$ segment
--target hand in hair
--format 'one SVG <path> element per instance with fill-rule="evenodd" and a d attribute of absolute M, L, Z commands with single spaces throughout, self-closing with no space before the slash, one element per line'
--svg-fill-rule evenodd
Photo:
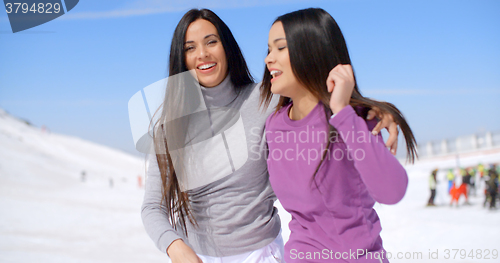
<path fill-rule="evenodd" d="M 168 254 L 170 258 L 172 263 L 204 263 L 189 246 L 184 243 L 181 239 L 177 239 L 172 242 L 167 249 L 167 254 Z"/>
<path fill-rule="evenodd" d="M 328 76 L 326 81 L 328 92 L 331 92 L 330 104 L 329 105 L 333 113 L 338 113 L 345 107 L 349 104 L 351 97 L 355 84 L 354 76 L 352 66 L 348 65 L 339 64 L 331 70 Z"/>
<path fill-rule="evenodd" d="M 384 128 L 388 130 L 389 136 L 385 145 L 387 147 L 388 147 L 393 155 L 396 155 L 398 143 L 398 137 L 399 133 L 398 124 L 394 120 L 393 116 L 388 113 L 382 113 L 379 108 L 374 106 L 368 113 L 366 120 L 372 120 L 376 116 L 380 120 L 374 128 L 373 127 L 372 134 L 376 135 Z"/>
<path fill-rule="evenodd" d="M 330 100 L 330 107 L 333 113 L 337 113 L 349 104 L 355 84 L 353 71 L 351 65 L 345 64 L 339 64 L 331 70 L 327 79 L 327 85 L 328 91 L 332 93 Z M 398 140 L 398 125 L 394 120 L 393 116 L 389 113 L 383 113 L 378 107 L 374 106 L 368 113 L 367 120 L 372 120 L 376 115 L 380 121 L 377 124 L 372 131 L 373 135 L 377 135 L 381 129 L 386 128 L 389 133 L 389 137 L 385 145 L 389 148 L 392 154 L 395 155 L 397 150 Z"/>

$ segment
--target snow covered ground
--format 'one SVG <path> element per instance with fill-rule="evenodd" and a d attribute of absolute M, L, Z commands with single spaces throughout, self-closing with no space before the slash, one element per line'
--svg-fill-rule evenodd
<path fill-rule="evenodd" d="M 500 255 L 493 259 L 492 250 L 500 251 L 500 211 L 494 211 L 483 208 L 484 196 L 484 182 L 481 183 L 476 196 L 469 197 L 470 205 L 463 205 L 465 199 L 461 197 L 459 207 L 449 205 L 451 199 L 447 193 L 448 183 L 446 179 L 446 169 L 456 167 L 456 157 L 430 159 L 411 165 L 407 165 L 406 169 L 409 176 L 409 184 L 407 192 L 402 201 L 393 206 L 376 204 L 375 208 L 381 220 L 383 229 L 381 234 L 385 249 L 392 254 L 394 259 L 400 251 L 403 260 L 390 260 L 393 262 L 500 262 Z M 475 165 L 479 163 L 498 163 L 500 159 L 500 149 L 460 158 L 460 166 L 465 167 Z M 436 168 L 440 169 L 437 175 L 438 180 L 437 195 L 435 199 L 436 207 L 425 207 L 431 192 L 428 187 L 430 172 Z M 422 257 L 418 260 L 405 260 L 405 252 L 415 253 L 422 252 Z M 438 252 L 439 259 L 429 259 L 429 252 Z M 474 256 L 480 249 L 483 259 L 478 259 Z M 475 258 L 467 257 L 461 260 L 460 253 L 465 253 Z M 484 259 L 487 249 L 489 249 L 489 259 Z M 445 259 L 447 248 L 449 252 L 449 259 Z M 461 249 L 456 252 L 451 249 Z M 452 259 L 457 252 L 455 260 Z M 469 254 L 473 248 L 473 254 Z"/>
<path fill-rule="evenodd" d="M 0 262 L 165 262 L 165 255 L 158 251 L 144 231 L 140 217 L 140 208 L 144 190 L 138 186 L 138 176 L 144 178 L 144 159 L 73 137 L 43 131 L 9 115 L 0 109 Z M 403 200 L 396 205 L 390 206 L 377 204 L 375 208 L 379 214 L 383 227 L 382 236 L 386 250 L 392 253 L 392 262 L 500 262 L 499 258 L 493 260 L 492 249 L 500 250 L 500 211 L 490 211 L 482 207 L 483 191 L 479 190 L 477 196 L 470 199 L 471 206 L 449 207 L 449 198 L 446 194 L 445 169 L 455 167 L 455 157 L 425 160 L 406 167 L 410 179 L 409 188 Z M 500 161 L 500 150 L 461 157 L 460 164 L 464 166 Z M 430 208 L 424 207 L 429 196 L 428 183 L 429 172 L 436 167 L 442 169 L 438 175 L 439 181 L 436 202 L 439 206 Z M 290 217 L 277 202 L 283 222 L 283 237 L 287 241 L 289 233 L 287 225 Z M 471 249 L 485 256 L 489 248 L 489 259 L 470 258 Z M 459 250 L 455 258 L 453 249 L 465 249 L 469 257 L 461 260 Z M 429 250 L 434 253 L 438 252 L 439 259 L 429 259 Z M 446 249 L 450 250 L 450 259 L 445 259 Z M 411 255 L 417 258 L 413 260 L 404 259 Z M 80 176 L 85 171 L 85 182 Z"/>

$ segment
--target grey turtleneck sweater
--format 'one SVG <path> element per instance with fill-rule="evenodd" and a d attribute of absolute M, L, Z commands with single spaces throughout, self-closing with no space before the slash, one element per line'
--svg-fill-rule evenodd
<path fill-rule="evenodd" d="M 196 171 L 188 171 L 185 188 L 189 194 L 192 211 L 198 226 L 187 223 L 188 237 L 184 236 L 182 231 L 175 231 L 169 222 L 161 194 L 161 177 L 155 155 L 149 155 L 145 195 L 142 207 L 142 218 L 146 231 L 163 253 L 175 239 L 181 239 L 199 254 L 218 257 L 240 254 L 258 249 L 272 242 L 279 233 L 281 225 L 277 210 L 273 205 L 276 199 L 275 195 L 269 183 L 263 138 L 265 121 L 276 105 L 279 96 L 274 96 L 268 109 L 264 112 L 259 106 L 259 84 L 251 84 L 237 93 L 228 77 L 216 87 L 209 88 L 201 87 L 201 93 L 207 109 L 207 115 L 203 119 L 209 119 L 208 130 L 212 137 L 208 139 L 204 138 L 205 148 L 197 150 L 195 143 L 193 153 L 198 155 L 194 160 L 199 163 Z M 228 119 L 226 114 L 232 114 Z"/>

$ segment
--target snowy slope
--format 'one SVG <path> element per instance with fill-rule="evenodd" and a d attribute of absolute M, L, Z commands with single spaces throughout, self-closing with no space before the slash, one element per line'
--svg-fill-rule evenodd
<path fill-rule="evenodd" d="M 165 255 L 158 251 L 144 231 L 140 217 L 140 207 L 144 192 L 138 187 L 137 176 L 144 176 L 144 159 L 76 138 L 43 131 L 9 115 L 0 109 L 0 262 L 165 262 Z M 482 208 L 483 194 L 479 189 L 477 197 L 470 197 L 471 206 L 449 207 L 449 198 L 446 194 L 445 169 L 454 168 L 457 160 L 453 158 L 428 159 L 406 167 L 410 179 L 407 193 L 401 203 L 391 206 L 377 204 L 375 208 L 379 214 L 383 227 L 382 236 L 386 250 L 393 254 L 392 262 L 500 262 L 500 259 L 460 259 L 460 254 L 454 259 L 444 260 L 445 249 L 478 249 L 485 255 L 485 249 L 499 249 L 500 213 Z M 500 162 L 500 150 L 492 150 L 463 157 L 459 160 L 462 167 L 479 163 Z M 437 202 L 441 206 L 430 208 L 424 207 L 429 196 L 428 175 L 433 168 L 440 168 Z M 283 236 L 286 242 L 289 235 L 288 224 L 290 217 L 277 202 L 282 220 Z M 422 259 L 414 260 L 404 259 L 406 252 L 422 252 Z M 434 252 L 438 249 L 439 259 L 429 259 L 429 249 Z M 80 177 L 82 170 L 86 170 L 86 179 L 83 183 Z M 400 251 L 403 259 L 395 259 Z M 110 177 L 114 187 L 110 188 Z"/>
<path fill-rule="evenodd" d="M 140 217 L 140 207 L 144 191 L 138 187 L 138 175 L 144 176 L 144 160 L 116 150 L 72 137 L 45 132 L 38 128 L 30 126 L 0 110 L 0 262 L 142 262 L 146 260 L 153 262 L 162 262 L 163 256 L 155 247 L 144 231 Z M 84 169 L 86 173 L 86 182 L 81 182 L 81 173 Z M 110 187 L 110 179 L 113 179 L 113 188 Z"/>

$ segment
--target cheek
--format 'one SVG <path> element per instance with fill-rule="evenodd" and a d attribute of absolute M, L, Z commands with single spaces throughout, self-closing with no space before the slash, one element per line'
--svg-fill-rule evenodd
<path fill-rule="evenodd" d="M 186 54 L 185 57 L 185 62 L 188 69 L 189 70 L 194 69 L 195 67 L 195 60 L 191 54 Z"/>
<path fill-rule="evenodd" d="M 227 65 L 226 57 L 224 52 L 225 51 L 223 50 L 222 45 L 217 48 L 217 57 L 219 61 L 219 63 L 224 63 L 222 64 Z"/>
<path fill-rule="evenodd" d="M 291 71 L 291 65 L 289 56 L 287 52 L 283 52 L 283 55 L 280 60 L 283 66 L 289 71 Z"/>

